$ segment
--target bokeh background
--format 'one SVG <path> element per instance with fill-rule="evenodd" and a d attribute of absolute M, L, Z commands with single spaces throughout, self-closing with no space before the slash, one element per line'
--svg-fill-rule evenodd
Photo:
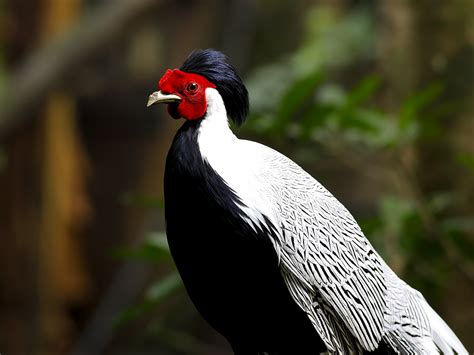
<path fill-rule="evenodd" d="M 213 47 L 228 54 L 242 75 L 250 91 L 252 114 L 237 135 L 264 142 L 293 158 L 335 194 L 356 217 L 368 237 L 393 269 L 410 284 L 419 289 L 459 336 L 469 350 L 474 351 L 474 207 L 474 2 L 470 0 L 332 0 L 1 0 L 0 7 L 0 353 L 4 354 L 231 354 L 228 345 L 198 315 L 187 298 L 168 253 L 164 234 L 162 180 L 165 156 L 173 136 L 181 122 L 170 119 L 163 107 L 145 108 L 147 99 L 165 69 L 178 67 L 192 49 Z"/>

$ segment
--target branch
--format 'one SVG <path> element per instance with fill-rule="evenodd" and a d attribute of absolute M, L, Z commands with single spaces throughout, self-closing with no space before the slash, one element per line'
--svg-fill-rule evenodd
<path fill-rule="evenodd" d="M 11 76 L 4 94 L 0 98 L 0 139 L 26 120 L 34 107 L 40 103 L 51 89 L 67 76 L 77 71 L 77 67 L 83 65 L 86 60 L 100 52 L 105 45 L 116 39 L 126 31 L 131 22 L 150 12 L 150 10 L 164 2 L 159 0 L 110 0 L 91 12 L 85 15 L 70 32 L 44 46 L 31 55 L 21 67 Z"/>

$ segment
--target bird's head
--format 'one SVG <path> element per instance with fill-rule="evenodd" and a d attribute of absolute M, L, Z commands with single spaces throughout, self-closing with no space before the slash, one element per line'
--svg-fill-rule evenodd
<path fill-rule="evenodd" d="M 205 117 L 207 109 L 207 102 L 206 91 L 210 89 L 218 92 L 222 98 L 227 114 L 237 125 L 243 123 L 248 113 L 249 104 L 247 90 L 235 69 L 229 62 L 227 57 L 220 52 L 210 49 L 193 51 L 179 69 L 167 70 L 160 80 L 158 86 L 158 90 L 150 95 L 147 106 L 157 103 L 168 103 L 168 111 L 173 118 L 183 118 L 187 120 L 198 120 Z"/>

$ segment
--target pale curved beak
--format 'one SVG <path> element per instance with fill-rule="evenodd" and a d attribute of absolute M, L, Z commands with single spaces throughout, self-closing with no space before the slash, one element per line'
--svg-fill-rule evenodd
<path fill-rule="evenodd" d="M 150 95 L 147 103 L 147 107 L 148 107 L 156 103 L 165 103 L 180 102 L 182 98 L 178 96 L 173 94 L 164 94 L 160 91 L 155 91 L 157 92 L 154 92 Z"/>

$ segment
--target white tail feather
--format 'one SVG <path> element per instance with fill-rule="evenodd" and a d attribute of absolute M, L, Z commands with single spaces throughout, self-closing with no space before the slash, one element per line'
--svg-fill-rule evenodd
<path fill-rule="evenodd" d="M 454 333 L 438 314 L 432 309 L 426 301 L 422 303 L 422 304 L 431 326 L 432 337 L 433 341 L 443 354 L 449 355 L 454 354 L 464 355 L 468 355 L 468 351 L 466 349 Z"/>

